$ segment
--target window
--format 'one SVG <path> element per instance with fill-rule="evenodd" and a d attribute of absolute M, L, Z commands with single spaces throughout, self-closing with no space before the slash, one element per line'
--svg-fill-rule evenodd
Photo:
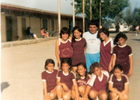
<path fill-rule="evenodd" d="M 25 16 L 25 12 L 23 11 L 21 11 L 21 16 Z"/>
<path fill-rule="evenodd" d="M 29 12 L 25 12 L 25 16 L 29 17 L 27 16 L 29 16 Z"/>
<path fill-rule="evenodd" d="M 4 10 L 6 9 L 2 8 L 1 9 L 1 14 L 4 14 Z"/>
<path fill-rule="evenodd" d="M 4 8 L 1 8 L 1 12 L 4 12 Z"/>
<path fill-rule="evenodd" d="M 11 15 L 15 15 L 15 10 L 11 10 Z"/>
<path fill-rule="evenodd" d="M 17 11 L 17 16 L 21 16 L 20 11 Z"/>
<path fill-rule="evenodd" d="M 7 15 L 11 14 L 10 13 L 9 9 L 5 9 L 5 14 Z"/>

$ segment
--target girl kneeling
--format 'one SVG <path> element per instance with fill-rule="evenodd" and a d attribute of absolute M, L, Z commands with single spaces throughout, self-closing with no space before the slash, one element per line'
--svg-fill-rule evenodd
<path fill-rule="evenodd" d="M 70 100 L 72 95 L 71 90 L 72 90 L 72 86 L 73 84 L 76 90 L 76 100 L 79 100 L 78 95 L 77 85 L 76 80 L 74 74 L 69 71 L 71 63 L 72 62 L 68 59 L 62 59 L 61 64 L 61 69 L 63 70 L 58 72 L 57 83 L 57 94 L 58 100 L 63 100 L 61 99 L 66 100 Z"/>
<path fill-rule="evenodd" d="M 128 94 L 129 84 L 128 77 L 124 74 L 122 74 L 123 72 L 122 66 L 118 64 L 114 66 L 114 75 L 113 73 L 110 77 L 109 84 L 109 89 L 111 92 L 110 91 L 110 96 L 111 100 L 117 100 L 119 97 L 119 100 L 128 100 Z"/>

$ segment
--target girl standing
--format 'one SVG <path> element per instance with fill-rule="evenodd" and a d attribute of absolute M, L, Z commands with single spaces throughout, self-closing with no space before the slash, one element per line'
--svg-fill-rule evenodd
<path fill-rule="evenodd" d="M 85 94 L 85 90 L 86 90 L 87 83 L 90 78 L 88 75 L 87 70 L 86 64 L 83 62 L 81 64 L 80 62 L 77 66 L 78 70 L 77 77 L 76 78 L 78 87 L 79 95 L 80 97 L 81 95 L 81 99 Z M 75 95 L 76 93 L 74 92 L 76 92 L 74 87 L 73 89 L 72 87 L 72 97 L 74 100 L 76 96 Z"/>
<path fill-rule="evenodd" d="M 104 70 L 108 71 L 108 67 L 110 62 L 113 50 L 113 42 L 112 38 L 109 38 L 109 33 L 107 29 L 104 28 L 100 29 L 98 33 L 98 38 L 99 36 L 102 41 L 100 45 L 100 63 L 102 66 L 102 70 Z"/>
<path fill-rule="evenodd" d="M 45 63 L 45 71 L 43 71 L 41 75 L 43 84 L 43 90 L 44 96 L 44 100 L 49 100 L 57 98 L 56 97 L 56 83 L 57 81 L 56 76 L 58 72 L 58 71 L 54 69 L 55 64 L 53 60 L 51 59 L 47 59 Z"/>
<path fill-rule="evenodd" d="M 86 46 L 86 41 L 83 37 L 82 39 L 82 29 L 76 26 L 74 27 L 72 33 L 73 31 L 72 42 L 73 51 L 72 60 L 72 68 L 74 73 L 76 73 L 77 67 L 77 63 L 78 65 L 81 61 L 82 62 L 86 63 L 85 58 L 84 50 Z"/>
<path fill-rule="evenodd" d="M 62 71 L 59 71 L 57 79 L 57 94 L 58 100 L 62 100 L 63 97 L 63 100 L 70 100 L 70 99 L 72 95 L 71 90 L 72 90 L 72 86 L 73 84 L 76 90 L 76 100 L 79 100 L 78 96 L 78 92 L 77 85 L 75 77 L 73 73 L 69 71 L 71 63 L 72 62 L 68 59 L 62 59 L 61 63 L 61 67 Z"/>
<path fill-rule="evenodd" d="M 55 54 L 59 65 L 59 70 L 61 65 L 61 60 L 65 58 L 67 58 L 71 60 L 72 55 L 71 40 L 69 37 L 70 36 L 70 32 L 68 28 L 64 27 L 61 29 L 60 36 L 60 38 L 56 40 Z"/>
<path fill-rule="evenodd" d="M 123 67 L 123 73 L 127 75 L 129 78 L 132 74 L 132 68 L 133 64 L 132 51 L 131 47 L 125 44 L 126 39 L 127 41 L 127 36 L 124 34 L 121 33 L 117 34 L 115 38 L 114 43 L 118 45 L 114 47 L 113 50 L 113 58 L 112 56 L 113 60 L 113 64 L 112 65 L 113 67 L 109 66 L 109 71 L 110 71 L 112 70 L 114 66 L 114 65 L 119 64 Z"/>
<path fill-rule="evenodd" d="M 115 73 L 110 76 L 109 85 L 109 89 L 111 92 L 110 91 L 110 96 L 111 100 L 118 100 L 119 97 L 119 100 L 128 100 L 128 94 L 129 84 L 128 77 L 125 75 L 121 73 L 123 73 L 123 69 L 121 65 L 118 64 L 114 66 L 114 71 L 113 69 L 114 72 L 112 73 Z"/>

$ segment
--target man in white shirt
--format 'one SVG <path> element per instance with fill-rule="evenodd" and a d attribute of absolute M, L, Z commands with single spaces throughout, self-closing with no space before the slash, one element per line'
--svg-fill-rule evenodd
<path fill-rule="evenodd" d="M 95 20 L 91 20 L 88 24 L 89 31 L 88 31 L 83 34 L 83 38 L 85 38 L 87 44 L 86 49 L 86 55 L 85 53 L 86 61 L 87 70 L 89 73 L 89 71 L 91 64 L 93 64 L 95 62 L 99 62 L 100 58 L 100 40 L 101 39 L 97 38 L 98 30 L 98 24 Z"/>

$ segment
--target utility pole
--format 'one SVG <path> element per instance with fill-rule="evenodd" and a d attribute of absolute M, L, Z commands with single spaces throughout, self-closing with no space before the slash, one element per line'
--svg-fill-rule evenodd
<path fill-rule="evenodd" d="M 101 13 L 101 3 L 105 2 L 103 1 L 105 0 L 101 0 L 99 4 L 99 26 L 100 30 L 102 27 L 101 22 L 102 18 Z"/>
<path fill-rule="evenodd" d="M 101 29 L 101 2 L 100 0 L 99 7 L 99 29 Z"/>
<path fill-rule="evenodd" d="M 90 0 L 90 21 L 92 18 L 92 0 Z"/>
<path fill-rule="evenodd" d="M 75 25 L 75 0 L 73 0 L 73 28 Z"/>
<path fill-rule="evenodd" d="M 85 0 L 83 0 L 83 34 L 85 31 Z"/>
<path fill-rule="evenodd" d="M 58 31 L 59 33 L 57 34 L 61 34 L 60 33 L 61 28 L 60 30 L 61 27 L 61 22 L 60 9 L 60 0 L 58 0 Z"/>

